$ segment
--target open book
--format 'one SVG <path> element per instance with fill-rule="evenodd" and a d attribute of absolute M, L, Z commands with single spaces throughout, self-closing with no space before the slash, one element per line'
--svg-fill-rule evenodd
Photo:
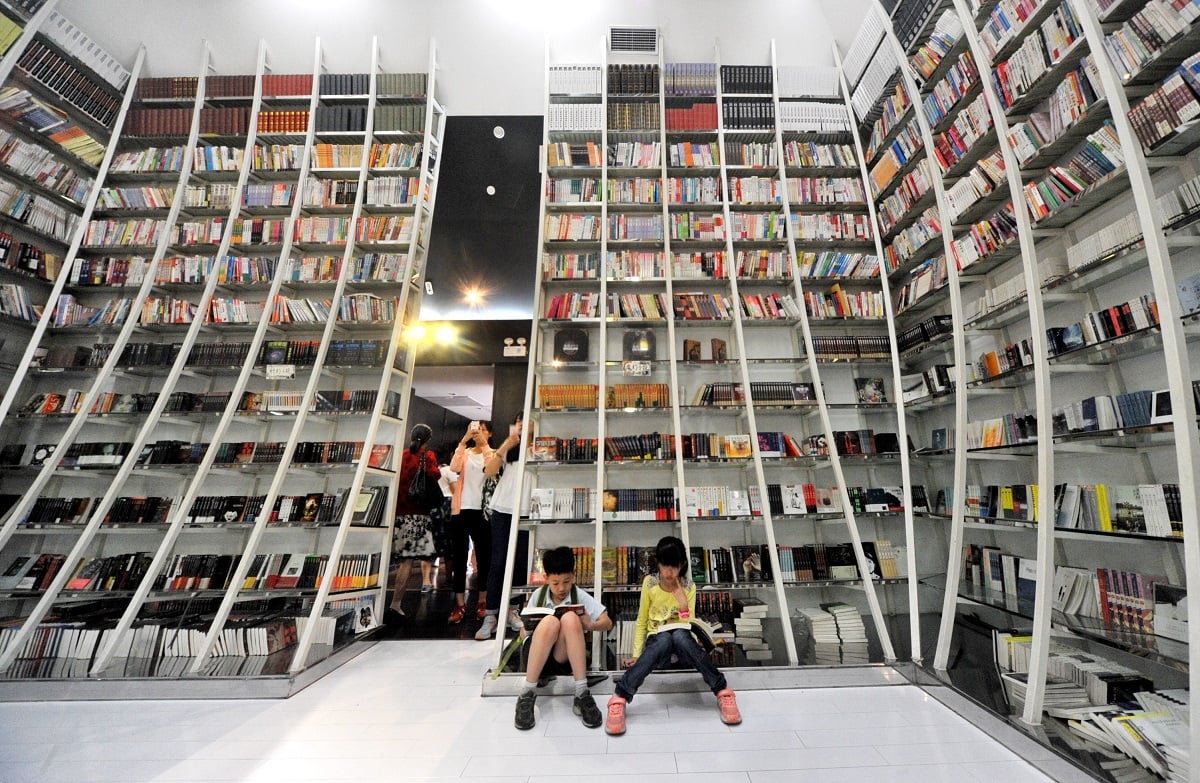
<path fill-rule="evenodd" d="M 705 652 L 711 652 L 717 644 L 713 634 L 718 629 L 701 618 L 694 618 L 688 621 L 678 621 L 661 625 L 656 632 L 668 632 L 674 630 L 687 630 L 691 632 Z"/>
<path fill-rule="evenodd" d="M 565 604 L 555 607 L 527 605 L 521 612 L 521 616 L 527 630 L 532 631 L 543 618 L 550 615 L 560 617 L 568 613 L 583 614 L 585 610 L 583 604 Z"/>

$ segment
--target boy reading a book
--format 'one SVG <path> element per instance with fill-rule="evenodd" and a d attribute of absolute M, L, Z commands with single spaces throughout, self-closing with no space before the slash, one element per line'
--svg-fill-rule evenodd
<path fill-rule="evenodd" d="M 656 545 L 657 573 L 646 576 L 643 582 L 633 645 L 633 657 L 624 661 L 628 668 L 616 685 L 614 694 L 609 701 L 606 732 L 612 736 L 625 733 L 625 708 L 651 671 L 671 661 L 672 656 L 698 670 L 708 686 L 717 697 L 722 721 L 729 725 L 739 724 L 741 720 L 734 692 L 728 688 L 725 678 L 692 634 L 691 621 L 695 616 L 696 585 L 688 578 L 689 554 L 682 540 L 673 536 L 665 536 Z"/>
<path fill-rule="evenodd" d="M 588 728 L 599 727 L 603 718 L 588 689 L 585 632 L 609 630 L 613 625 L 603 604 L 574 584 L 575 558 L 571 548 L 564 546 L 547 551 L 542 560 L 547 583 L 534 592 L 522 613 L 527 622 L 536 622 L 528 652 L 525 681 L 516 705 L 514 725 L 521 730 L 532 729 L 535 723 L 534 708 L 538 681 L 543 676 L 569 671 L 574 680 L 574 711 Z"/>

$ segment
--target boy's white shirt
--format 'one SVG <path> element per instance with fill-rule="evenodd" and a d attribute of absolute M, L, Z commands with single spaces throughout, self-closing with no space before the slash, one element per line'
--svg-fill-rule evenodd
<path fill-rule="evenodd" d="M 585 611 L 595 623 L 606 612 L 606 607 L 584 589 L 575 584 L 575 593 L 579 604 L 583 605 Z M 551 608 L 571 604 L 571 590 L 568 590 L 563 600 L 555 602 L 553 594 L 548 585 L 540 588 L 546 590 L 546 604 Z"/>

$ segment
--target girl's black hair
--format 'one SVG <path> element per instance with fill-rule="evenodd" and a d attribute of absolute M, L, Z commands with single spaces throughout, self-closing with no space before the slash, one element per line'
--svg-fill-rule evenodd
<path fill-rule="evenodd" d="M 410 449 L 412 453 L 416 453 L 423 449 L 432 437 L 432 430 L 427 424 L 419 423 L 412 427 L 410 434 Z"/>
<path fill-rule="evenodd" d="M 689 570 L 689 558 L 687 550 L 682 540 L 674 536 L 666 536 L 660 539 L 656 547 L 656 558 L 658 564 L 678 568 L 680 578 L 687 577 Z"/>

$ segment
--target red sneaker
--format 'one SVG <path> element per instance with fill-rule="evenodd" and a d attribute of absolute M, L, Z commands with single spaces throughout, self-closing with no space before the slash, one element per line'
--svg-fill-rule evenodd
<path fill-rule="evenodd" d="M 719 701 L 720 715 L 723 722 L 728 725 L 739 725 L 742 721 L 741 716 L 736 701 L 735 693 L 729 688 L 719 691 L 716 695 Z"/>
<path fill-rule="evenodd" d="M 608 713 L 605 728 L 607 734 L 612 735 L 621 735 L 625 733 L 625 708 L 627 701 L 622 697 L 615 695 L 610 698 L 608 705 Z"/>
<path fill-rule="evenodd" d="M 477 604 L 477 609 L 476 611 L 477 619 L 483 619 L 486 615 L 487 611 L 486 606 L 486 602 L 481 600 Z"/>
<path fill-rule="evenodd" d="M 455 607 L 450 614 L 447 620 L 448 624 L 456 624 L 461 623 L 464 618 L 466 610 L 465 606 L 460 604 L 455 606 Z"/>

